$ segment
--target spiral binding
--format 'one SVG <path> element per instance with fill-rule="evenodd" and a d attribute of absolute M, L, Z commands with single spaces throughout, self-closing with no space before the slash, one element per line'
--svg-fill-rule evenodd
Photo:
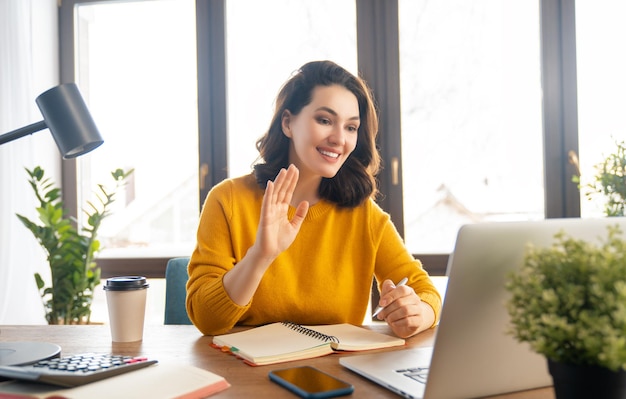
<path fill-rule="evenodd" d="M 332 342 L 339 343 L 339 339 L 335 336 L 324 334 L 320 332 L 308 328 L 296 323 L 286 321 L 281 323 L 291 329 L 299 333 L 321 340 L 325 342 Z"/>

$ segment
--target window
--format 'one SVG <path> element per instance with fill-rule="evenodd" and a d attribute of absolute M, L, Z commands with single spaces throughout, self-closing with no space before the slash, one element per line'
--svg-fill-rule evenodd
<path fill-rule="evenodd" d="M 448 253 L 452 250 L 458 229 L 462 224 L 501 220 L 540 219 L 544 218 L 539 33 L 539 4 L 523 0 L 502 2 L 497 0 L 489 1 L 446 0 L 436 1 L 399 0 L 399 8 L 403 191 L 405 242 L 413 253 Z"/>
<path fill-rule="evenodd" d="M 103 222 L 99 235 L 104 248 L 100 257 L 126 257 L 189 254 L 193 248 L 198 215 L 198 160 L 196 52 L 195 37 L 195 3 L 191 0 L 180 1 L 161 0 L 132 2 L 105 2 L 78 4 L 75 10 L 76 80 L 106 142 L 98 150 L 78 159 L 78 204 L 91 200 L 97 184 L 111 185 L 110 172 L 116 168 L 135 169 L 125 192 L 118 194 L 111 216 Z"/>
<path fill-rule="evenodd" d="M 332 60 L 354 73 L 358 73 L 356 47 L 356 17 L 354 0 L 300 0 L 296 2 L 292 0 L 238 0 L 226 2 L 226 19 L 228 114 L 228 176 L 235 177 L 251 172 L 251 164 L 257 159 L 256 140 L 263 135 L 269 126 L 274 109 L 274 100 L 281 86 L 295 70 L 308 61 L 325 59 Z"/>
<path fill-rule="evenodd" d="M 225 178 L 248 173 L 256 157 L 255 142 L 268 126 L 276 91 L 294 69 L 310 59 L 329 58 L 362 75 L 373 89 L 381 110 L 380 143 L 384 166 L 379 178 L 383 195 L 380 201 L 415 254 L 422 259 L 430 253 L 438 259 L 435 273 L 442 273 L 459 224 L 463 222 L 580 216 L 580 193 L 571 180 L 573 170 L 566 160 L 569 149 L 578 152 L 578 121 L 576 113 L 576 64 L 580 68 L 581 162 L 592 164 L 590 137 L 622 129 L 608 117 L 625 107 L 617 100 L 598 101 L 612 90 L 608 85 L 599 93 L 593 82 L 612 65 L 625 66 L 617 51 L 610 51 L 610 42 L 624 33 L 606 31 L 620 24 L 601 24 L 602 29 L 587 26 L 605 6 L 619 16 L 618 3 L 581 2 L 574 32 L 574 0 L 506 1 L 340 0 L 267 0 L 152 0 L 135 2 L 64 0 L 61 5 L 61 80 L 78 82 L 105 137 L 105 145 L 84 160 L 63 162 L 66 204 L 76 209 L 73 180 L 89 188 L 114 167 L 135 167 L 135 193 L 119 199 L 121 206 L 130 198 L 127 210 L 116 211 L 124 222 L 111 218 L 113 237 L 121 237 L 136 247 L 147 243 L 132 265 L 146 261 L 142 274 L 165 266 L 165 258 L 182 253 L 172 251 L 170 243 L 178 243 L 187 256 L 195 234 L 198 209 L 210 187 Z M 117 8 L 115 26 L 101 27 L 100 10 Z M 149 153 L 152 164 L 139 164 L 137 152 Z M 100 95 L 114 88 L 114 102 Z M 613 71 L 616 92 L 624 85 Z M 114 44 L 114 52 L 105 53 L 104 44 Z M 169 10 L 159 17 L 151 8 Z M 117 134 L 124 136 L 124 143 L 116 144 Z M 153 256 L 161 256 L 160 263 L 150 263 Z M 579 49 L 578 64 L 571 49 Z M 130 150 L 128 140 L 139 139 Z M 131 212 L 132 205 L 147 212 Z M 168 223 L 178 219 L 178 228 Z"/>
<path fill-rule="evenodd" d="M 596 172 L 594 166 L 603 162 L 604 158 L 615 151 L 615 142 L 626 141 L 626 122 L 622 116 L 626 105 L 626 100 L 623 95 L 626 90 L 626 78 L 623 71 L 626 70 L 626 55 L 619 49 L 621 38 L 626 37 L 626 27 L 621 23 L 626 11 L 626 3 L 619 0 L 600 0 L 596 1 L 576 1 L 576 36 L 578 101 L 579 155 L 581 171 L 581 180 L 583 184 L 591 182 Z M 582 217 L 594 217 L 604 216 L 604 201 L 596 196 L 591 202 L 585 196 L 582 189 L 581 204 Z"/>

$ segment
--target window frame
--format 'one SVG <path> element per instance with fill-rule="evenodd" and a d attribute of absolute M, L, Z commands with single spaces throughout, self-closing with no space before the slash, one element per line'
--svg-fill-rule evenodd
<path fill-rule="evenodd" d="M 570 181 L 576 170 L 568 161 L 568 150 L 578 152 L 576 66 L 575 0 L 538 0 L 540 23 L 543 128 L 545 188 L 545 218 L 580 217 L 580 194 L 577 185 Z M 399 56 L 398 0 L 355 0 L 357 17 L 357 44 L 359 72 L 373 90 L 380 112 L 380 129 L 379 144 L 383 161 L 383 168 L 378 178 L 382 195 L 379 203 L 385 211 L 389 212 L 398 231 L 404 236 L 402 180 Z M 199 198 L 199 210 L 211 187 L 227 177 L 227 134 L 225 0 L 196 0 L 197 44 L 198 48 L 199 166 L 200 189 Z M 104 0 L 62 0 L 59 9 L 60 58 L 60 83 L 75 82 L 74 37 L 74 10 L 76 5 Z M 168 258 L 144 258 L 122 259 L 98 259 L 103 278 L 119 274 L 138 274 L 150 277 L 163 277 Z M 62 195 L 70 213 L 76 216 L 78 212 L 76 176 L 77 168 L 75 160 L 63 160 L 62 165 Z M 414 254 L 432 275 L 445 275 L 449 254 Z M 391 166 L 397 162 L 397 169 Z"/>

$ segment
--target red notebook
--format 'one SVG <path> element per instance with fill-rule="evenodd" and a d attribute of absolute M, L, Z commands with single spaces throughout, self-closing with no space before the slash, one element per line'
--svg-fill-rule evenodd
<path fill-rule="evenodd" d="M 176 365 L 159 362 L 155 365 L 77 387 L 68 389 L 33 383 L 11 381 L 7 382 L 0 382 L 0 399 L 48 398 L 63 399 L 109 399 L 113 397 L 118 397 L 128 399 L 143 399 L 147 398 L 156 399 L 201 399 L 229 388 L 230 384 L 222 377 L 209 371 L 194 366 L 181 364 Z"/>

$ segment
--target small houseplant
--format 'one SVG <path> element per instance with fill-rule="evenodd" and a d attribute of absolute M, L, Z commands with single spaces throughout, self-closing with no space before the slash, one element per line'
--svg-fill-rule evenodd
<path fill-rule="evenodd" d="M 576 167 L 578 174 L 573 176 L 572 180 L 579 185 L 580 189 L 585 189 L 585 196 L 590 200 L 599 195 L 605 199 L 604 212 L 606 216 L 625 216 L 626 206 L 626 143 L 623 141 L 615 141 L 616 148 L 614 152 L 605 157 L 603 161 L 595 165 L 596 174 L 593 176 L 593 180 L 582 185 L 582 180 L 580 174 L 580 167 L 578 159 L 575 153 L 570 152 L 569 157 L 569 162 Z"/>
<path fill-rule="evenodd" d="M 86 224 L 78 229 L 76 220 L 68 216 L 63 204 L 60 190 L 46 177 L 43 169 L 38 166 L 31 170 L 25 169 L 30 177 L 29 182 L 39 202 L 37 209 L 40 223 L 36 223 L 22 215 L 17 214 L 18 218 L 31 232 L 46 252 L 51 274 L 51 283 L 48 287 L 39 273 L 35 273 L 35 280 L 44 304 L 46 321 L 50 324 L 86 324 L 90 322 L 91 306 L 95 286 L 100 283 L 100 271 L 94 259 L 101 246 L 96 234 L 102 222 L 110 213 L 110 206 L 114 202 L 116 192 L 125 184 L 126 178 L 133 172 L 120 169 L 111 172 L 116 187 L 111 191 L 102 185 L 98 185 L 99 190 L 96 194 L 97 203 L 87 202 L 88 209 L 82 209 L 86 216 Z"/>
<path fill-rule="evenodd" d="M 554 381 L 557 398 L 590 397 L 623 397 L 626 393 L 626 244 L 617 226 L 609 226 L 607 237 L 598 244 L 572 238 L 562 232 L 556 234 L 554 244 L 547 248 L 527 247 L 522 266 L 510 274 L 505 287 L 511 295 L 507 303 L 507 309 L 510 316 L 511 333 L 519 342 L 527 342 L 534 351 L 545 356 Z M 562 377 L 560 373 L 563 368 L 577 370 L 584 373 L 574 379 L 588 386 L 576 387 L 571 381 L 561 386 Z M 599 375 L 605 375 L 614 382 L 601 383 L 606 387 L 613 387 L 618 396 L 602 395 L 595 384 L 600 381 Z"/>

